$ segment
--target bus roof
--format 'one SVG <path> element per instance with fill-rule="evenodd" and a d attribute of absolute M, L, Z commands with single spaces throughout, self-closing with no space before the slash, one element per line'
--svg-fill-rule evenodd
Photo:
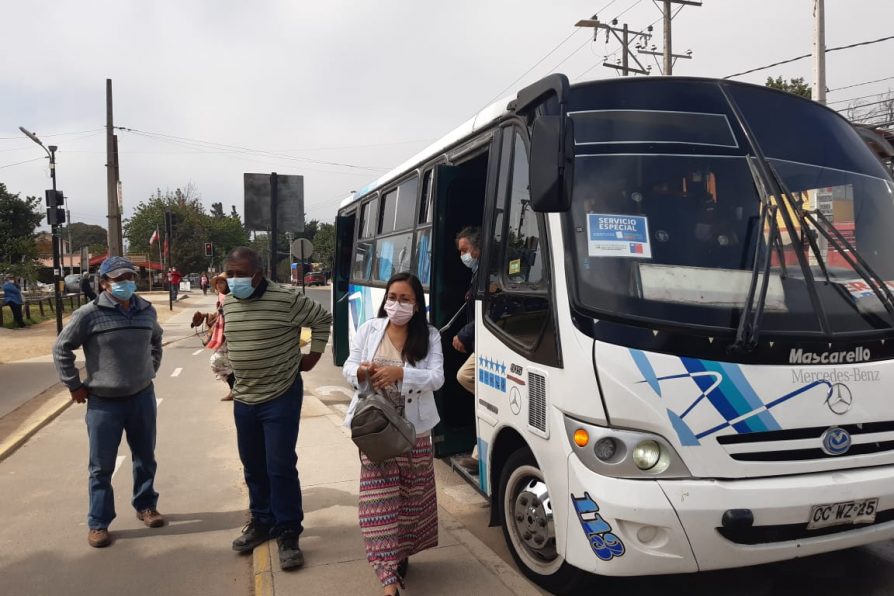
<path fill-rule="evenodd" d="M 470 119 L 445 135 L 421 151 L 379 178 L 347 196 L 339 205 L 339 209 L 346 207 L 356 200 L 375 190 L 398 177 L 412 168 L 443 152 L 462 139 L 487 126 L 504 116 L 509 114 L 507 107 L 516 96 L 509 96 L 495 102 L 482 110 Z"/>

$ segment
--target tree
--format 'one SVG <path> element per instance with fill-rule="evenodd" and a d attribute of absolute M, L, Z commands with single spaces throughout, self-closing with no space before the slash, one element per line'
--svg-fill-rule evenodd
<path fill-rule="evenodd" d="M 335 226 L 330 223 L 320 223 L 313 240 L 314 246 L 314 260 L 321 263 L 325 271 L 332 271 L 334 265 L 335 245 Z"/>
<path fill-rule="evenodd" d="M 222 202 L 211 203 L 211 217 L 216 218 L 222 218 L 227 217 L 223 210 L 223 206 Z"/>
<path fill-rule="evenodd" d="M 41 200 L 36 197 L 20 198 L 19 194 L 9 193 L 5 184 L 0 183 L 0 268 L 15 275 L 32 279 L 36 271 L 37 246 L 35 232 L 44 217 Z"/>
<path fill-rule="evenodd" d="M 196 188 L 189 184 L 184 192 L 180 189 L 163 193 L 159 190 L 149 199 L 138 204 L 132 217 L 126 221 L 124 228 L 131 252 L 157 256 L 158 247 L 149 247 L 149 240 L 156 229 L 164 236 L 165 211 L 170 210 L 175 222 L 173 234 L 169 240 L 170 252 L 169 263 L 185 273 L 206 271 L 214 263 L 205 253 L 205 241 L 214 243 L 215 260 L 219 262 L 232 248 L 248 243 L 248 238 L 238 215 L 219 218 L 206 214 Z"/>
<path fill-rule="evenodd" d="M 106 252 L 108 244 L 108 237 L 107 230 L 101 226 L 76 222 L 70 224 L 71 248 L 72 251 L 78 251 L 81 247 L 86 246 L 92 254 L 101 254 Z"/>
<path fill-rule="evenodd" d="M 772 88 L 782 90 L 806 98 L 811 98 L 811 90 L 810 85 L 806 83 L 803 77 L 791 78 L 786 82 L 781 75 L 775 79 L 768 77 L 765 85 Z"/>

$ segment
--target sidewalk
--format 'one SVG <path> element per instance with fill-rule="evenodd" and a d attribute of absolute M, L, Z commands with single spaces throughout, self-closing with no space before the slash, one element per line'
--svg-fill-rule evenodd
<path fill-rule="evenodd" d="M 282 572 L 279 568 L 276 542 L 272 541 L 255 549 L 253 557 L 255 596 L 285 596 L 301 594 L 381 594 L 381 587 L 366 559 L 358 522 L 357 510 L 360 466 L 358 452 L 342 423 L 342 416 L 305 390 L 299 437 L 298 456 L 305 514 L 304 529 L 300 543 L 306 558 L 305 567 L 291 572 Z M 541 594 L 538 590 L 466 529 L 443 508 L 439 507 L 439 546 L 411 558 L 406 590 L 401 590 L 401 594 L 429 596 L 463 594 L 478 594 L 491 596 Z"/>

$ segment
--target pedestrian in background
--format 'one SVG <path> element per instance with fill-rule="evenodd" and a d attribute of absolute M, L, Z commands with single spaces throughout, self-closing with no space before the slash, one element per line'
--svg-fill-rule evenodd
<path fill-rule="evenodd" d="M 22 311 L 24 302 L 20 288 L 12 275 L 6 275 L 3 287 L 3 295 L 4 304 L 10 308 L 15 323 L 18 328 L 25 328 L 26 324 L 23 318 Z"/>
<path fill-rule="evenodd" d="M 89 271 L 82 274 L 81 279 L 80 288 L 85 297 L 87 301 L 92 301 L 97 298 L 97 294 L 95 293 L 91 284 L 91 277 Z"/>
<path fill-rule="evenodd" d="M 420 280 L 411 273 L 398 273 L 389 280 L 377 318 L 367 322 L 359 328 L 352 343 L 350 355 L 343 368 L 343 374 L 356 390 L 344 423 L 348 427 L 359 402 L 359 390 L 366 384 L 385 397 L 413 424 L 417 434 L 416 443 L 411 452 L 377 464 L 372 462 L 362 453 L 359 504 L 359 520 L 367 557 L 387 595 L 399 594 L 398 586 L 403 587 L 410 556 L 437 545 L 438 537 L 437 503 L 430 430 L 440 421 L 433 393 L 444 384 L 443 356 L 439 331 L 427 323 L 424 291 Z"/>
<path fill-rule="evenodd" d="M 111 481 L 122 433 L 126 433 L 133 460 L 133 505 L 138 519 L 151 529 L 164 525 L 164 517 L 157 511 L 158 493 L 153 489 L 157 466 L 155 456 L 156 434 L 156 403 L 153 382 L 162 359 L 162 330 L 157 321 L 156 311 L 150 303 L 135 294 L 137 271 L 127 258 L 111 256 L 100 267 L 102 292 L 97 299 L 77 309 L 55 343 L 53 352 L 56 368 L 62 383 L 67 386 L 75 403 L 87 403 L 86 420 L 89 442 L 89 482 L 88 543 L 94 547 L 105 547 L 112 542 L 107 528 L 116 516 L 113 490 Z M 82 382 L 73 351 L 82 347 L 86 361 L 86 376 Z"/>
<path fill-rule="evenodd" d="M 310 371 L 320 359 L 329 337 L 332 317 L 321 305 L 292 288 L 265 280 L 259 255 L 249 247 L 238 247 L 227 257 L 226 274 L 230 292 L 223 304 L 230 361 L 235 377 L 233 392 L 238 447 L 248 488 L 251 519 L 232 546 L 235 551 L 248 553 L 271 537 L 277 538 L 280 565 L 283 571 L 303 566 L 304 558 L 298 543 L 304 516 L 296 453 L 303 392 L 302 372 Z M 312 329 L 311 352 L 303 355 L 300 349 L 301 327 Z"/>
<path fill-rule="evenodd" d="M 171 267 L 168 277 L 170 285 L 171 299 L 175 302 L 178 298 L 179 287 L 182 279 L 180 274 L 175 267 Z"/>
<path fill-rule="evenodd" d="M 203 295 L 207 295 L 209 284 L 209 280 L 208 276 L 203 272 L 200 278 L 200 287 L 203 292 Z"/>
<path fill-rule="evenodd" d="M 196 311 L 192 317 L 191 327 L 196 327 L 204 324 L 209 330 L 209 338 L 205 347 L 213 351 L 210 361 L 211 368 L 217 379 L 227 382 L 229 389 L 229 393 L 220 400 L 223 401 L 233 401 L 233 395 L 232 390 L 235 383 L 235 377 L 229 360 L 228 349 L 225 333 L 225 322 L 223 312 L 223 303 L 229 291 L 226 279 L 226 274 L 221 274 L 211 279 L 211 286 L 218 294 L 218 298 L 214 312 L 206 313 Z"/>

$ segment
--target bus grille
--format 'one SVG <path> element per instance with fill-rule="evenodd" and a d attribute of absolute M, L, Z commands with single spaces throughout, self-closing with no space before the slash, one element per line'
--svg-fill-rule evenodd
<path fill-rule="evenodd" d="M 719 436 L 716 441 L 725 449 L 732 459 L 739 461 L 760 462 L 799 461 L 835 458 L 839 459 L 856 456 L 894 451 L 894 421 L 882 421 L 859 424 L 839 425 L 851 435 L 852 444 L 846 453 L 839 455 L 828 455 L 822 448 L 822 436 L 829 426 Z"/>
<path fill-rule="evenodd" d="M 879 511 L 874 523 L 834 526 L 813 530 L 806 530 L 807 523 L 764 526 L 756 526 L 741 528 L 716 527 L 716 531 L 728 540 L 736 544 L 749 545 L 768 544 L 807 539 L 846 532 L 890 522 L 894 519 L 894 510 Z"/>
<path fill-rule="evenodd" d="M 543 432 L 546 432 L 546 384 L 544 376 L 529 371 L 528 377 L 529 395 L 529 401 L 528 422 L 530 426 Z"/>

